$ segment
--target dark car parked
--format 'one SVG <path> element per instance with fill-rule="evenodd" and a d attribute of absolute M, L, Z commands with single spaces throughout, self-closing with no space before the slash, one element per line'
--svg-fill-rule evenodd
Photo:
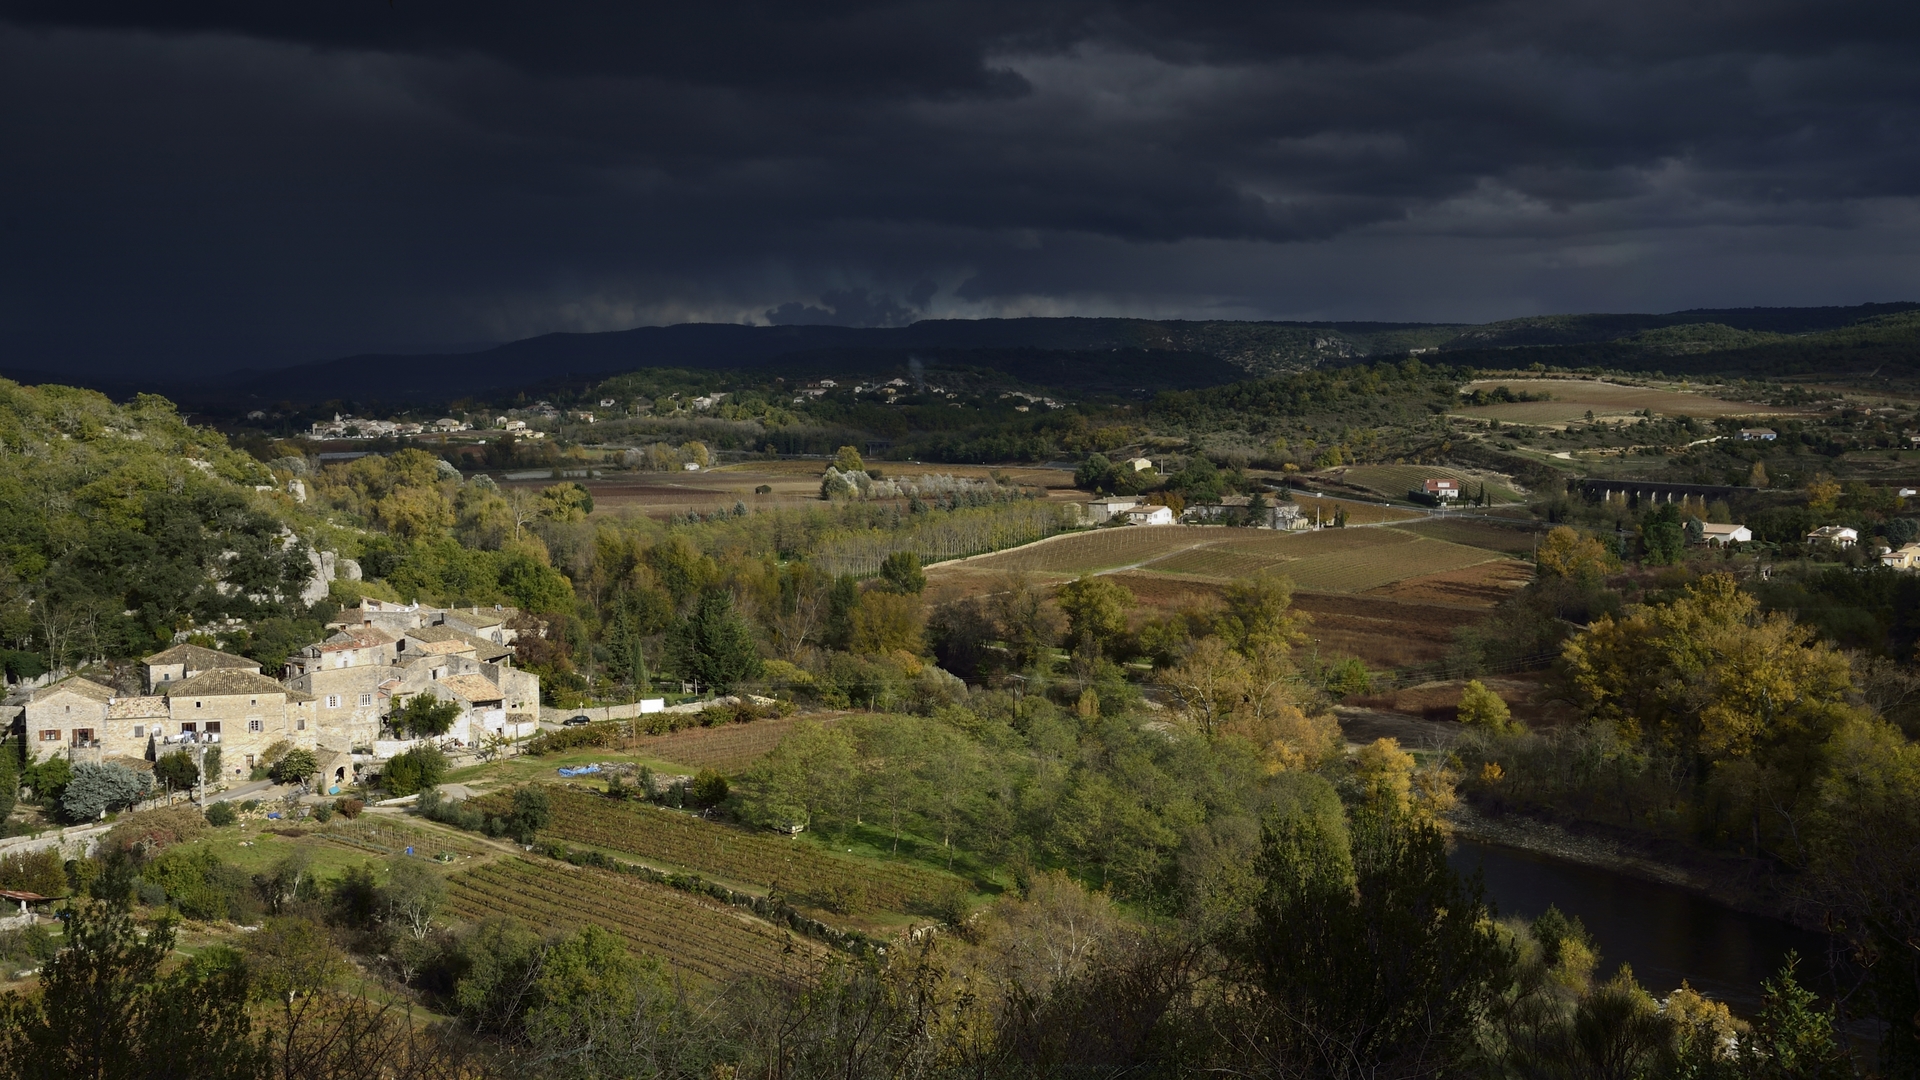
<path fill-rule="evenodd" d="M 587 715 L 581 714 L 572 717 L 564 721 L 564 726 L 576 726 L 589 724 L 593 721 Z"/>

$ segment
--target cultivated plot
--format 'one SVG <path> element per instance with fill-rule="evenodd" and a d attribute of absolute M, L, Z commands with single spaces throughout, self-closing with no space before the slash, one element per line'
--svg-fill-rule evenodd
<path fill-rule="evenodd" d="M 709 823 L 690 814 L 629 802 L 619 802 L 561 788 L 547 787 L 554 815 L 547 836 L 636 856 L 655 866 L 692 871 L 740 887 L 775 891 L 812 907 L 834 906 L 862 913 L 883 912 L 912 913 L 926 910 L 945 890 L 965 882 L 956 876 L 904 864 L 887 864 L 840 856 L 803 840 Z"/>
<path fill-rule="evenodd" d="M 1632 386 L 1593 380 L 1555 379 L 1488 379 L 1467 384 L 1464 390 L 1491 390 L 1503 386 L 1518 394 L 1551 395 L 1551 400 L 1457 407 L 1456 415 L 1527 424 L 1559 424 L 1583 420 L 1589 410 L 1598 418 L 1626 417 L 1647 409 L 1664 416 L 1718 417 L 1775 415 L 1794 411 L 1752 402 L 1730 401 L 1687 390 Z"/>
<path fill-rule="evenodd" d="M 818 945 L 740 913 L 728 905 L 614 872 L 508 857 L 453 875 L 448 880 L 448 910 L 466 922 L 502 916 L 514 917 L 538 931 L 597 925 L 623 938 L 634 950 L 662 957 L 671 966 L 716 983 L 743 974 L 781 976 L 817 958 L 824 950 Z"/>

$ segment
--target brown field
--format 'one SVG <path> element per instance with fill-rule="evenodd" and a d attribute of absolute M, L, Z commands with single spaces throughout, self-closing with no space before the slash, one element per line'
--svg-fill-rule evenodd
<path fill-rule="evenodd" d="M 1438 517 L 1398 527 L 1418 535 L 1530 558 L 1542 533 L 1529 527 L 1493 523 L 1482 519 Z"/>
<path fill-rule="evenodd" d="M 1528 424 L 1560 424 L 1582 420 L 1586 412 L 1593 411 L 1595 418 L 1624 418 L 1647 408 L 1659 415 L 1705 417 L 1776 415 L 1793 411 L 1774 408 L 1762 403 L 1727 401 L 1698 392 L 1623 385 L 1599 381 L 1567 379 L 1486 379 L 1467 384 L 1464 390 L 1485 389 L 1505 386 L 1515 392 L 1548 393 L 1554 400 L 1456 408 L 1455 415 Z"/>
<path fill-rule="evenodd" d="M 1533 578 L 1531 564 L 1503 559 L 1481 563 L 1460 569 L 1408 578 L 1369 590 L 1366 595 L 1392 600 L 1482 608 L 1493 608 Z"/>
<path fill-rule="evenodd" d="M 1375 669 L 1406 667 L 1444 659 L 1458 629 L 1486 617 L 1489 609 L 1402 601 L 1371 595 L 1361 596 L 1302 592 L 1295 595 L 1295 607 L 1313 618 L 1306 631 L 1322 657 L 1355 656 Z"/>
<path fill-rule="evenodd" d="M 1503 557 L 1494 551 L 1423 537 L 1395 528 L 1353 528 L 1294 533 L 1209 527 L 1160 526 L 1119 528 L 1072 534 L 1002 552 L 929 568 L 929 581 L 941 594 L 960 595 L 992 591 L 1007 572 L 1021 572 L 1049 581 L 1123 569 L 1145 568 L 1159 574 L 1227 581 L 1268 570 L 1285 573 L 1301 591 L 1362 592 L 1408 578 L 1459 570 Z"/>

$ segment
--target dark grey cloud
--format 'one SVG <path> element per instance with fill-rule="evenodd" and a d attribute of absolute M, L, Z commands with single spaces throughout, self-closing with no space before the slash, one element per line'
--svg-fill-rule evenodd
<path fill-rule="evenodd" d="M 1920 64 L 1920 22 L 1894 3 L 1309 3 L 728 3 L 537 8 L 493 2 L 326 5 L 0 3 L 0 337 L 0 360 L 17 367 L 266 366 L 338 354 L 689 320 L 895 325 L 922 316 L 1053 314 L 1479 319 L 1546 311 L 1854 301 L 1920 297 Z"/>

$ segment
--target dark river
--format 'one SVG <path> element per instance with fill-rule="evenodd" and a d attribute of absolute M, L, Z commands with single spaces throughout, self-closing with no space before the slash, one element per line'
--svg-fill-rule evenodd
<path fill-rule="evenodd" d="M 1656 996 L 1663 996 L 1686 980 L 1701 993 L 1727 1003 L 1737 1014 L 1752 1016 L 1760 1009 L 1762 981 L 1776 973 L 1790 949 L 1800 953 L 1799 979 L 1808 986 L 1828 990 L 1828 938 L 1779 920 L 1742 913 L 1685 890 L 1606 870 L 1558 861 L 1521 850 L 1460 839 L 1450 861 L 1458 873 L 1482 869 L 1487 893 L 1503 916 L 1538 917 L 1551 903 L 1567 914 L 1578 916 L 1595 941 L 1601 956 L 1596 978 L 1610 977 L 1622 962 L 1630 964 L 1639 983 Z"/>

